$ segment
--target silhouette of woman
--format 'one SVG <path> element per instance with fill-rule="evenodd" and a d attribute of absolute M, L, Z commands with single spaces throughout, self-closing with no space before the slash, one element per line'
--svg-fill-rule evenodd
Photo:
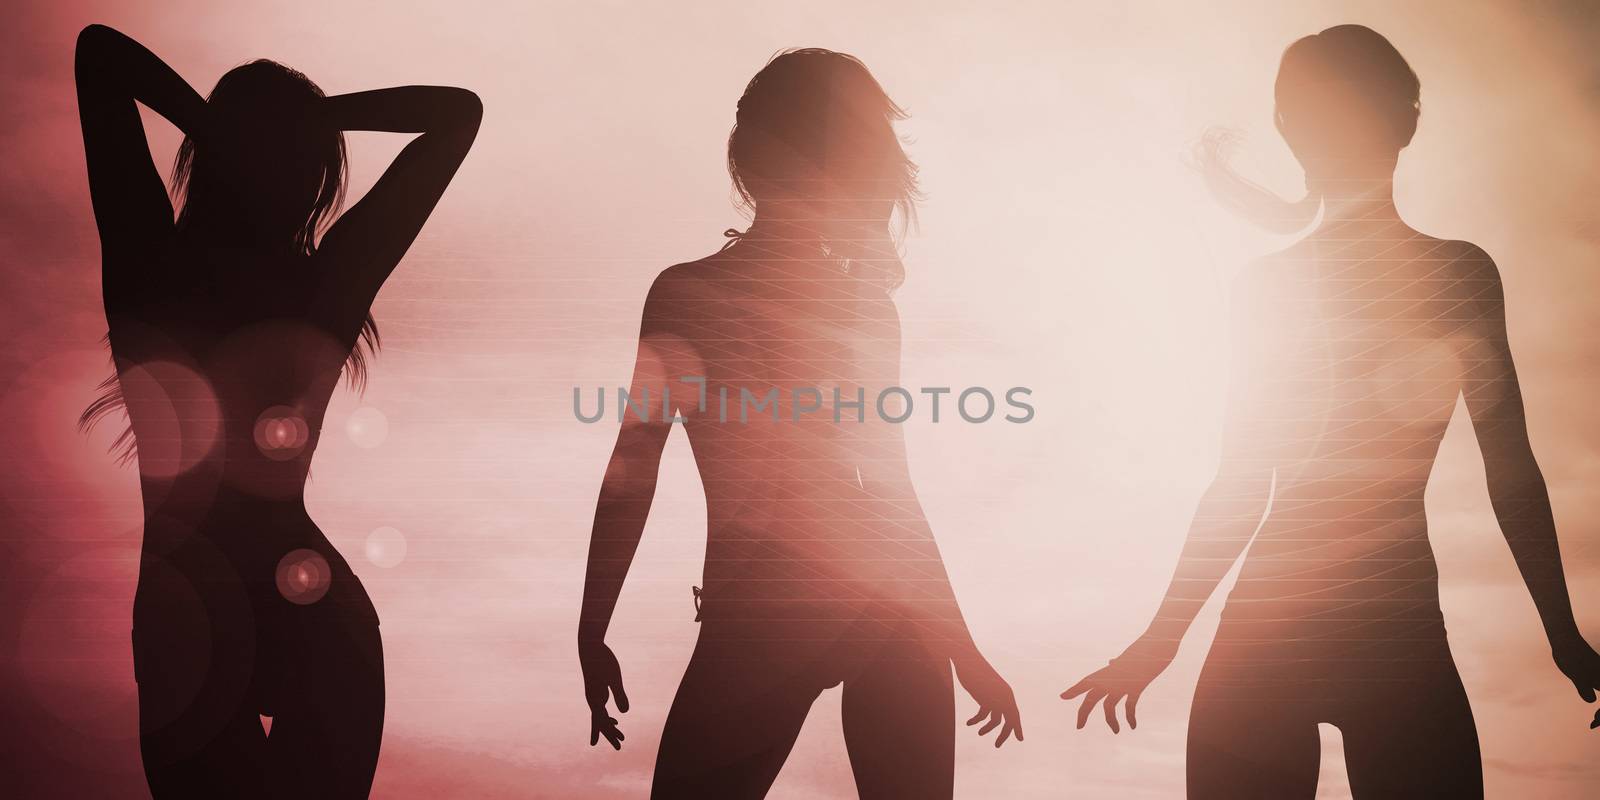
<path fill-rule="evenodd" d="M 385 695 L 378 618 L 361 584 L 306 512 L 302 493 L 328 401 L 343 368 L 354 386 L 365 378 L 363 352 L 379 342 L 368 309 L 384 280 L 412 243 L 475 138 L 481 111 L 475 94 L 450 87 L 406 87 L 327 97 L 301 73 L 263 59 L 227 71 L 205 101 L 150 51 L 110 28 L 92 24 L 77 39 L 76 78 L 92 201 L 102 245 L 104 299 L 115 373 L 83 418 L 86 426 L 124 406 L 132 427 L 118 440 L 138 462 L 146 519 L 133 629 L 143 759 L 152 793 L 164 797 L 366 797 L 373 777 L 381 735 Z M 344 187 L 344 129 L 417 133 L 370 192 L 317 239 L 337 211 Z M 174 169 L 177 218 L 149 154 L 136 102 L 174 122 L 185 134 Z M 257 715 L 274 718 L 269 737 Z"/>
<path fill-rule="evenodd" d="M 910 480 L 902 430 L 871 412 L 881 388 L 898 384 L 901 330 L 890 293 L 904 278 L 890 224 L 896 208 L 908 214 L 915 196 L 915 168 L 903 151 L 892 124 L 904 115 L 857 58 L 827 50 L 803 49 L 778 54 L 750 82 L 740 99 L 727 162 L 736 190 L 754 211 L 753 225 L 713 256 L 662 271 L 645 300 L 636 369 L 628 397 L 683 415 L 707 498 L 708 530 L 704 591 L 696 590 L 700 637 L 667 720 L 655 771 L 653 797 L 764 797 L 785 760 L 813 701 L 825 689 L 842 683 L 843 729 L 861 797 L 950 797 L 953 783 L 954 715 L 951 668 L 981 708 L 968 724 L 987 720 L 980 733 L 1000 728 L 995 745 L 1022 733 L 1012 690 L 976 650 Z M 592 717 L 591 745 L 602 735 L 618 749 L 623 737 L 607 708 L 608 696 L 628 710 L 616 659 L 603 639 L 648 514 L 671 418 L 645 412 L 625 416 L 600 494 L 589 557 L 578 645 Z"/>
<path fill-rule="evenodd" d="M 1125 697 L 1127 724 L 1134 727 L 1139 694 L 1166 666 L 1199 609 L 1242 553 L 1246 553 L 1196 690 L 1188 731 L 1187 779 L 1190 798 L 1311 798 L 1319 770 L 1319 722 L 1341 728 L 1351 789 L 1355 797 L 1482 797 L 1483 783 L 1474 719 L 1448 647 L 1422 499 L 1437 449 L 1459 398 L 1464 398 L 1483 456 L 1494 509 L 1548 633 L 1557 666 L 1590 702 L 1600 681 L 1600 658 L 1577 630 L 1567 595 L 1546 488 L 1528 442 L 1520 391 L 1506 336 L 1503 297 L 1496 265 L 1482 250 L 1466 242 L 1435 239 L 1407 227 L 1392 202 L 1392 180 L 1399 153 L 1411 140 L 1419 114 L 1419 82 L 1407 63 L 1385 38 L 1365 27 L 1344 24 L 1294 42 L 1284 53 L 1275 89 L 1278 127 L 1306 172 L 1307 199 L 1291 207 L 1236 177 L 1221 160 L 1217 138 L 1206 147 L 1207 178 L 1225 199 L 1280 229 L 1305 229 L 1320 208 L 1322 223 L 1302 241 L 1248 269 L 1235 288 L 1235 353 L 1221 464 L 1199 505 L 1171 585 L 1149 629 L 1117 659 L 1062 694 L 1084 697 L 1077 716 L 1080 729 L 1099 702 L 1112 731 L 1120 729 L 1115 705 Z"/>

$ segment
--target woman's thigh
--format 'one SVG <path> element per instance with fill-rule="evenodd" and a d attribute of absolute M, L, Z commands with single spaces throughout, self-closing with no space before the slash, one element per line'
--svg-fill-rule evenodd
<path fill-rule="evenodd" d="M 1479 743 L 1469 701 L 1453 664 L 1445 662 L 1422 665 L 1425 669 L 1403 681 L 1375 683 L 1374 691 L 1337 722 L 1343 736 L 1346 762 L 1353 797 L 1362 800 L 1369 798 L 1418 797 L 1482 798 L 1484 790 Z"/>
<path fill-rule="evenodd" d="M 297 609 L 299 618 L 282 646 L 286 653 L 267 654 L 267 658 L 282 658 L 282 681 L 273 693 L 273 719 L 268 744 L 276 784 L 284 797 L 366 798 L 374 777 L 381 741 L 385 707 L 385 689 L 382 644 L 376 619 L 331 607 L 324 609 Z"/>
<path fill-rule="evenodd" d="M 716 797 L 731 800 L 764 797 L 788 756 L 814 700 L 826 686 L 813 659 L 804 653 L 768 643 L 750 644 L 707 638 L 703 632 L 675 697 L 664 728 L 655 769 L 652 792 L 654 798 Z"/>
<path fill-rule="evenodd" d="M 1186 767 L 1189 800 L 1308 800 L 1315 796 L 1320 760 L 1320 738 L 1315 717 L 1301 703 L 1285 699 L 1280 680 L 1256 680 L 1241 667 L 1221 667 L 1209 661 L 1199 680 L 1189 722 Z"/>
<path fill-rule="evenodd" d="M 256 652 L 255 618 L 247 596 L 226 563 L 209 550 L 191 547 L 184 551 L 145 558 L 135 599 L 132 637 L 135 677 L 138 686 L 140 743 L 147 780 L 155 797 L 220 796 L 250 797 L 262 794 L 266 769 L 265 738 L 251 698 Z"/>
<path fill-rule="evenodd" d="M 932 656 L 916 645 L 884 650 L 844 682 L 842 705 L 844 735 L 860 798 L 866 799 L 911 797 L 934 800 L 953 796 L 955 712 L 950 659 Z"/>

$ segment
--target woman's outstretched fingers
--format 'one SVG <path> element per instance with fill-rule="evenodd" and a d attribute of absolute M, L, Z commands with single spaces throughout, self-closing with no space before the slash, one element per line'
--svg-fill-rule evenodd
<path fill-rule="evenodd" d="M 1093 710 L 1096 704 L 1107 694 L 1105 690 L 1098 688 L 1094 688 L 1085 696 L 1078 713 L 1077 724 L 1077 729 L 1081 729 L 1086 725 L 1088 717 Z"/>
<path fill-rule="evenodd" d="M 610 688 L 619 713 L 626 713 L 629 709 L 629 701 L 623 686 L 620 673 L 615 676 L 615 679 Z"/>
<path fill-rule="evenodd" d="M 990 710 L 985 707 L 980 707 L 977 712 L 973 717 L 966 721 L 966 726 L 972 726 L 976 724 L 992 713 Z"/>
<path fill-rule="evenodd" d="M 1107 723 L 1114 734 L 1120 733 L 1120 725 L 1117 716 L 1117 704 L 1122 695 L 1110 694 L 1104 700 L 1104 712 Z"/>
<path fill-rule="evenodd" d="M 1081 680 L 1065 691 L 1059 696 L 1064 700 L 1069 700 L 1086 691 L 1090 688 L 1093 675 L 1092 675 Z"/>
<path fill-rule="evenodd" d="M 1019 720 L 1017 720 L 1015 714 L 1008 715 L 1005 726 L 1002 728 L 995 742 L 995 747 L 998 748 L 1011 737 L 1014 736 L 1018 742 L 1022 741 L 1022 734 Z"/>
<path fill-rule="evenodd" d="M 1138 701 L 1141 695 L 1138 691 L 1129 695 L 1126 704 L 1126 714 L 1130 730 L 1137 729 L 1137 724 L 1136 709 Z"/>
<path fill-rule="evenodd" d="M 1585 682 L 1581 682 L 1577 679 L 1573 679 L 1575 688 L 1582 699 L 1586 702 L 1593 703 L 1596 699 L 1596 694 L 1594 688 L 1587 686 Z"/>
<path fill-rule="evenodd" d="M 1006 721 L 1005 715 L 1001 712 L 995 712 L 984 726 L 979 729 L 978 734 L 981 736 L 987 735 L 992 730 Z"/>
<path fill-rule="evenodd" d="M 621 742 L 626 738 L 617 726 L 617 720 L 604 714 L 596 714 L 592 716 L 591 735 L 591 746 L 596 746 L 600 737 L 604 736 L 608 743 L 612 745 L 615 750 L 620 750 Z"/>

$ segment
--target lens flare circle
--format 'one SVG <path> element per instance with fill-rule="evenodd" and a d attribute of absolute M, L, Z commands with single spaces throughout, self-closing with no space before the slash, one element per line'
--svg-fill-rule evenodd
<path fill-rule="evenodd" d="M 28 697 L 52 719 L 81 734 L 104 740 L 127 738 L 118 728 L 136 717 L 136 700 L 130 680 L 134 668 L 126 621 L 131 617 L 131 590 L 137 576 L 141 555 L 136 547 L 98 547 L 56 563 L 40 559 L 15 564 L 13 576 L 24 575 L 34 591 L 19 608 L 12 659 L 20 685 L 9 687 Z"/>
<path fill-rule="evenodd" d="M 279 461 L 290 460 L 303 452 L 310 439 L 309 426 L 304 417 L 298 410 L 287 406 L 274 406 L 265 411 L 258 417 L 254 426 L 254 441 L 259 451 L 268 458 Z"/>
<path fill-rule="evenodd" d="M 172 361 L 154 361 L 125 368 L 118 377 L 127 413 L 141 421 L 140 436 L 137 442 L 137 457 L 141 473 L 158 478 L 176 478 L 211 457 L 222 439 L 222 411 L 211 383 L 194 368 Z"/>
<path fill-rule="evenodd" d="M 373 530 L 368 536 L 365 543 L 365 551 L 367 559 L 376 566 L 387 569 L 395 567 L 404 561 L 408 550 L 408 543 L 404 534 L 394 527 L 383 526 Z"/>
<path fill-rule="evenodd" d="M 276 584 L 279 592 L 287 600 L 298 605 L 308 605 L 316 603 L 325 596 L 331 584 L 331 568 L 326 559 L 314 550 L 301 548 L 291 551 L 280 560 L 276 569 Z"/>
<path fill-rule="evenodd" d="M 388 419 L 380 410 L 371 406 L 362 406 L 351 413 L 346 422 L 345 429 L 350 440 L 359 447 L 369 449 L 379 447 L 388 437 Z"/>

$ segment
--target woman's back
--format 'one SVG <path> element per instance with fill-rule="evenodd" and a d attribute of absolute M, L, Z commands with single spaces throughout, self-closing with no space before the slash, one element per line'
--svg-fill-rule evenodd
<path fill-rule="evenodd" d="M 864 586 L 882 587 L 931 556 L 931 545 L 907 529 L 925 524 L 912 496 L 899 497 L 904 457 L 902 440 L 879 413 L 878 398 L 883 389 L 898 385 L 900 332 L 895 308 L 885 289 L 849 272 L 846 261 L 824 257 L 815 243 L 745 241 L 709 258 L 669 269 L 658 280 L 646 310 L 645 337 L 694 355 L 691 366 L 673 365 L 672 403 L 683 417 L 708 500 L 707 591 L 721 597 L 783 594 L 797 598 L 861 594 Z M 884 407 L 891 418 L 903 413 L 892 394 Z M 661 413 L 660 398 L 651 398 L 651 413 Z"/>
<path fill-rule="evenodd" d="M 315 263 L 307 256 L 264 257 L 248 251 L 201 246 L 180 241 L 165 250 L 136 291 L 107 296 L 108 335 L 137 448 L 149 514 L 200 514 L 222 516 L 264 503 L 299 505 L 326 407 L 357 336 L 364 310 L 326 308 Z"/>
<path fill-rule="evenodd" d="M 710 258 L 667 270 L 652 295 L 657 334 L 679 339 L 695 353 L 706 396 L 702 409 L 696 382 L 682 382 L 673 390 L 712 501 L 792 496 L 831 496 L 831 483 L 869 480 L 884 457 L 883 423 L 874 404 L 881 389 L 898 384 L 899 334 L 897 314 L 886 292 L 853 276 L 819 256 L 808 260 L 750 257 L 755 244 L 741 244 Z M 739 477 L 759 472 L 766 484 L 744 482 Z"/>
<path fill-rule="evenodd" d="M 1394 220 L 1335 223 L 1261 265 L 1246 281 L 1256 363 L 1242 367 L 1250 378 L 1249 447 L 1277 472 L 1270 510 L 1248 551 L 1226 613 L 1232 624 L 1253 623 L 1262 639 L 1338 640 L 1355 647 L 1414 634 L 1443 638 L 1436 572 L 1422 501 L 1440 442 L 1462 392 L 1475 393 L 1474 359 L 1485 345 L 1485 290 L 1498 287 L 1492 262 L 1472 244 L 1429 238 Z"/>

